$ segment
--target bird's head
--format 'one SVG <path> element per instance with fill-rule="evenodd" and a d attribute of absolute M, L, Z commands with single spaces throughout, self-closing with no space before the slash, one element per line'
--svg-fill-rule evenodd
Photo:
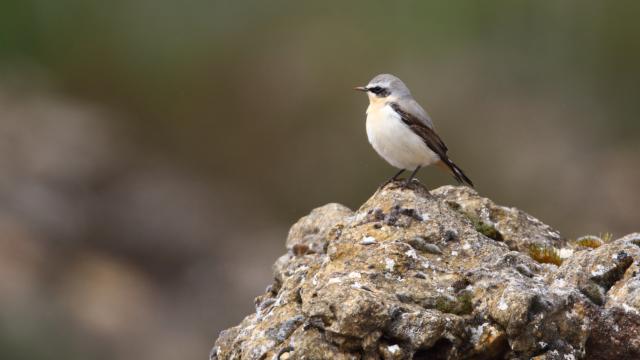
<path fill-rule="evenodd" d="M 410 91 L 404 83 L 400 79 L 393 75 L 389 74 L 381 74 L 376 76 L 365 86 L 354 87 L 354 90 L 366 92 L 369 98 L 370 102 L 376 102 L 382 100 L 386 101 L 391 98 L 399 98 L 405 96 L 410 95 Z"/>

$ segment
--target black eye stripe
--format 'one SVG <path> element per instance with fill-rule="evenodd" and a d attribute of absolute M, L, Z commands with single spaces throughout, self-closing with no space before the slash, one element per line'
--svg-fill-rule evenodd
<path fill-rule="evenodd" d="M 384 97 L 389 95 L 390 93 L 388 89 L 378 86 L 374 86 L 376 87 L 372 87 L 368 88 L 368 91 L 370 91 L 380 97 Z"/>

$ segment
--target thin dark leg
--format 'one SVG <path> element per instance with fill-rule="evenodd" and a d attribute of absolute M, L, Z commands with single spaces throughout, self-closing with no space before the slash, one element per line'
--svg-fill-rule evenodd
<path fill-rule="evenodd" d="M 402 169 L 400 171 L 396 173 L 393 177 L 388 180 L 393 181 L 397 180 L 398 176 L 399 176 L 406 170 Z"/>
<path fill-rule="evenodd" d="M 411 182 L 414 178 L 420 169 L 422 167 L 418 166 L 412 173 L 405 181 L 403 185 L 406 187 L 410 185 Z"/>
<path fill-rule="evenodd" d="M 396 173 L 393 177 L 390 178 L 382 184 L 379 188 L 381 189 L 383 188 L 390 183 L 397 180 L 398 176 L 399 176 L 406 170 L 402 169 L 400 171 Z"/>

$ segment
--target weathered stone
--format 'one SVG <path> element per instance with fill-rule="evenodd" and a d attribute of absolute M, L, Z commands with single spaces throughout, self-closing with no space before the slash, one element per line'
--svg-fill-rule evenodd
<path fill-rule="evenodd" d="M 510 249 L 526 252 L 532 244 L 561 247 L 565 245 L 565 240 L 561 238 L 559 233 L 532 216 L 518 209 L 496 205 L 489 199 L 481 197 L 472 189 L 465 187 L 444 186 L 433 191 L 434 195 L 442 196 L 451 207 L 469 219 L 478 231 L 489 237 L 507 244 Z"/>
<path fill-rule="evenodd" d="M 640 233 L 634 233 L 615 241 L 616 244 L 624 244 L 622 249 L 608 246 L 604 248 L 610 249 L 610 257 L 616 256 L 616 264 L 619 270 L 623 269 L 619 266 L 629 262 L 629 259 L 623 260 L 620 259 L 620 250 L 626 253 L 634 260 L 625 271 L 621 279 L 612 285 L 607 294 L 607 298 L 606 307 L 620 307 L 628 311 L 637 311 L 640 315 L 640 237 Z M 630 245 L 635 245 L 635 248 Z"/>
<path fill-rule="evenodd" d="M 625 309 L 615 307 L 601 312 L 595 312 L 593 315 L 594 320 L 591 326 L 591 332 L 586 345 L 588 358 L 595 360 L 606 360 L 610 359 L 623 360 L 632 360 L 640 359 L 640 315 L 636 312 Z"/>
<path fill-rule="evenodd" d="M 335 203 L 332 203 L 316 208 L 308 215 L 302 218 L 295 224 L 290 229 L 286 242 L 287 249 L 292 250 L 297 246 L 303 245 L 312 251 L 318 253 L 322 252 L 327 241 L 328 234 L 332 227 L 346 217 L 352 214 L 352 211 L 343 205 Z"/>
<path fill-rule="evenodd" d="M 294 225 L 287 240 L 287 247 L 302 246 L 312 251 L 292 251 L 278 259 L 274 267 L 275 282 L 266 293 L 256 298 L 256 313 L 248 316 L 240 325 L 220 333 L 211 357 L 218 359 L 506 359 L 521 358 L 554 359 L 605 358 L 605 336 L 625 345 L 615 351 L 619 358 L 634 358 L 640 349 L 639 341 L 628 337 L 638 335 L 639 302 L 638 263 L 640 256 L 640 236 L 623 238 L 595 249 L 576 248 L 561 266 L 538 264 L 527 253 L 530 243 L 561 247 L 566 245 L 557 232 L 522 211 L 498 206 L 467 188 L 445 187 L 429 192 L 417 183 L 409 189 L 388 187 L 379 191 L 354 213 L 340 205 L 332 204 L 317 209 Z"/>
<path fill-rule="evenodd" d="M 638 272 L 638 260 L 640 260 L 640 247 L 633 242 L 634 238 L 630 237 L 625 237 L 594 249 L 588 248 L 576 251 L 572 256 L 564 261 L 557 271 L 549 274 L 549 280 L 557 284 L 565 282 L 576 287 L 593 302 L 598 305 L 630 307 L 636 310 L 640 309 L 640 279 L 636 276 Z"/>
<path fill-rule="evenodd" d="M 431 243 L 426 242 L 424 238 L 421 236 L 417 236 L 407 241 L 411 246 L 417 250 L 426 252 L 434 254 L 442 254 L 442 252 L 440 248 L 436 245 Z"/>

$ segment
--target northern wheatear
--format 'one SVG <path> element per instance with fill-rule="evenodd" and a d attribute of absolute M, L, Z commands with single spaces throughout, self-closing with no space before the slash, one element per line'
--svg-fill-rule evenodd
<path fill-rule="evenodd" d="M 472 181 L 447 156 L 447 147 L 435 131 L 432 121 L 426 112 L 412 96 L 407 86 L 398 78 L 389 74 L 380 74 L 373 78 L 366 86 L 353 88 L 367 93 L 370 102 L 366 112 L 366 129 L 369 141 L 378 154 L 393 166 L 401 170 L 381 186 L 383 187 L 390 182 L 395 180 L 406 170 L 413 170 L 411 176 L 405 181 L 404 186 L 408 185 L 415 176 L 420 168 L 435 164 L 450 172 L 458 182 L 473 187 Z"/>

